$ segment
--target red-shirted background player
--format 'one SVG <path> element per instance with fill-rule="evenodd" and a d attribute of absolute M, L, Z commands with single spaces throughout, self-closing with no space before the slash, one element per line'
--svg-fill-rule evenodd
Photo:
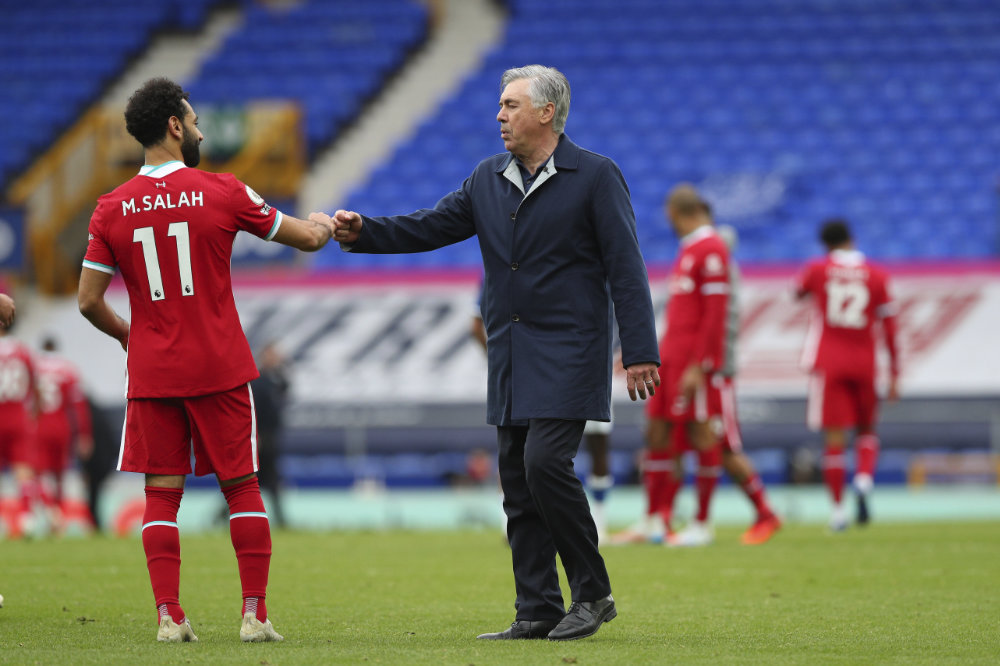
<path fill-rule="evenodd" d="M 823 474 L 834 504 L 829 527 L 837 532 L 848 527 L 841 499 L 846 474 L 845 455 L 848 428 L 856 428 L 856 471 L 853 484 L 857 494 L 857 522 L 865 525 L 869 520 L 868 496 L 872 489 L 879 447 L 876 431 L 878 400 L 876 385 L 876 336 L 881 328 L 890 363 L 888 399 L 897 400 L 899 373 L 894 305 L 889 294 L 887 274 L 880 268 L 869 263 L 863 254 L 854 248 L 849 226 L 844 220 L 834 219 L 823 224 L 819 236 L 828 252 L 826 258 L 809 264 L 800 277 L 796 293 L 799 298 L 811 296 L 816 306 L 802 361 L 811 371 L 808 410 L 809 427 L 824 430 L 825 448 Z"/>
<path fill-rule="evenodd" d="M 683 183 L 672 190 L 666 199 L 666 214 L 680 240 L 680 251 L 669 279 L 666 330 L 660 342 L 662 386 L 647 403 L 646 453 L 643 463 L 643 479 L 647 496 L 647 524 L 642 531 L 655 541 L 660 530 L 669 531 L 673 501 L 680 484 L 679 452 L 674 448 L 675 430 L 684 428 L 686 438 L 695 450 L 707 452 L 717 449 L 720 413 L 718 387 L 712 379 L 722 364 L 728 288 L 728 250 L 713 228 L 705 203 L 692 186 Z M 696 519 L 674 539 L 667 533 L 667 539 L 692 545 L 711 542 L 713 534 L 707 523 Z M 613 541 L 628 541 L 630 534 L 617 536 Z M 716 478 L 705 476 L 698 479 L 714 484 Z"/>
<path fill-rule="evenodd" d="M 63 475 L 69 464 L 74 445 L 77 453 L 82 456 L 90 455 L 93 445 L 89 406 L 81 389 L 79 373 L 70 360 L 58 355 L 56 341 L 47 337 L 42 343 L 42 353 L 36 357 L 36 372 L 39 401 L 35 458 L 35 471 L 40 483 L 41 499 L 49 511 L 52 524 L 57 532 L 62 530 L 61 508 L 63 499 Z M 51 482 L 51 490 L 46 486 Z"/>
<path fill-rule="evenodd" d="M 328 216 L 316 213 L 307 222 L 281 213 L 230 174 L 215 174 L 197 170 L 201 133 L 187 93 L 169 79 L 149 79 L 130 99 L 125 112 L 126 128 L 145 147 L 145 163 L 138 175 L 100 199 L 90 224 L 90 237 L 79 288 L 80 310 L 97 328 L 118 340 L 127 352 L 128 377 L 126 422 L 118 469 L 146 474 L 146 505 L 142 534 L 159 620 L 158 640 L 175 642 L 197 640 L 179 602 L 180 547 L 176 518 L 193 449 L 196 475 L 215 473 L 230 509 L 230 529 L 243 591 L 242 641 L 282 640 L 267 618 L 265 600 L 271 550 L 270 531 L 258 483 L 253 398 L 248 382 L 259 376 L 238 316 L 231 287 L 230 264 L 234 236 L 241 230 L 306 251 L 316 251 L 326 244 L 334 230 Z M 129 294 L 131 324 L 117 315 L 104 298 L 117 266 Z"/>
<path fill-rule="evenodd" d="M 30 531 L 38 489 L 37 481 L 34 473 L 35 421 L 37 401 L 35 362 L 28 346 L 8 336 L 8 327 L 0 327 L 0 470 L 10 468 L 17 484 L 19 496 L 16 517 L 6 528 L 12 537 L 20 536 L 25 530 Z"/>
<path fill-rule="evenodd" d="M 667 545 L 689 546 L 704 545 L 711 541 L 712 533 L 707 524 L 712 497 L 722 468 L 738 484 L 753 505 L 757 514 L 754 524 L 743 534 L 741 541 L 749 546 L 765 543 L 780 528 L 781 522 L 767 501 L 764 485 L 748 457 L 743 452 L 735 400 L 736 348 L 740 322 L 738 296 L 740 289 L 740 276 L 738 266 L 729 256 L 727 279 L 729 290 L 726 306 L 722 365 L 712 378 L 713 400 L 717 400 L 714 410 L 719 413 L 717 444 L 698 451 L 691 446 L 686 427 L 673 427 L 670 434 L 670 450 L 658 460 L 644 462 L 644 478 L 649 481 L 654 472 L 667 473 L 659 492 L 659 508 L 657 514 L 668 519 L 672 516 L 673 502 L 683 482 L 684 471 L 680 460 L 687 452 L 695 452 L 698 460 L 695 482 L 697 497 L 697 510 L 694 527 L 677 534 L 667 534 Z M 614 538 L 613 543 L 641 542 L 649 539 L 648 527 L 627 530 Z M 730 253 L 736 242 L 736 231 L 730 227 L 715 230 Z M 702 200 L 702 207 L 708 222 L 712 223 L 710 205 Z M 652 513 L 654 509 L 651 501 L 646 508 Z"/>

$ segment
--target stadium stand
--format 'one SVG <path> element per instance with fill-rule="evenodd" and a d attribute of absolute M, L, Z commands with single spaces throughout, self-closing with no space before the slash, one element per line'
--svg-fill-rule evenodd
<path fill-rule="evenodd" d="M 220 0 L 169 0 L 153 3 L 137 3 L 130 0 L 97 0 L 85 3 L 70 3 L 58 0 L 37 0 L 32 2 L 2 2 L 4 37 L 0 42 L 0 78 L 4 83 L 4 94 L 0 99 L 0 112 L 6 120 L 0 127 L 0 192 L 6 187 L 15 174 L 24 169 L 88 108 L 123 71 L 131 59 L 141 53 L 157 31 L 168 29 L 193 29 L 203 21 L 206 14 Z"/>
<path fill-rule="evenodd" d="M 268 97 L 298 100 L 305 111 L 307 145 L 311 153 L 327 145 L 381 87 L 385 81 L 426 38 L 428 17 L 426 7 L 413 0 L 388 0 L 358 3 L 313 1 L 287 5 L 246 4 L 244 25 L 230 36 L 223 48 L 205 63 L 198 78 L 189 85 L 193 98 L 207 103 L 239 103 Z"/>
<path fill-rule="evenodd" d="M 996 198 L 1000 148 L 995 63 L 1000 51 L 1000 12 L 991 0 L 959 0 L 951 3 L 874 1 L 686 0 L 561 0 L 543 3 L 508 0 L 511 14 L 505 41 L 466 82 L 368 181 L 349 196 L 346 207 L 373 214 L 401 213 L 428 206 L 458 185 L 480 159 L 502 150 L 494 119 L 501 71 L 536 61 L 563 69 L 575 90 L 566 132 L 580 144 L 617 159 L 631 187 L 643 252 L 651 263 L 672 259 L 677 244 L 661 213 L 664 192 L 677 181 L 696 181 L 715 204 L 719 220 L 737 226 L 741 235 L 740 260 L 752 263 L 794 262 L 818 252 L 814 229 L 823 218 L 840 214 L 856 221 L 860 246 L 882 260 L 986 259 L 1000 254 Z M 327 266 L 438 267 L 475 265 L 480 261 L 475 243 L 465 242 L 437 252 L 414 256 L 320 257 Z"/>
<path fill-rule="evenodd" d="M 854 221 L 859 243 L 870 255 L 887 260 L 996 259 L 1000 252 L 996 187 L 1000 173 L 1000 89 L 995 72 L 1000 48 L 1000 13 L 994 0 L 795 0 L 505 0 L 510 12 L 505 41 L 342 205 L 369 214 L 401 213 L 431 205 L 465 178 L 479 160 L 502 150 L 495 119 L 499 74 L 506 68 L 539 61 L 565 71 L 575 91 L 567 131 L 579 144 L 616 158 L 631 186 L 643 252 L 651 264 L 671 261 L 677 243 L 661 212 L 664 193 L 676 181 L 694 181 L 712 198 L 720 221 L 735 225 L 742 235 L 738 259 L 747 264 L 789 263 L 817 253 L 816 226 L 828 215 L 843 215 Z M 418 0 L 277 3 L 180 0 L 140 3 L 123 0 L 0 2 L 6 30 L 0 46 L 0 74 L 7 92 L 0 100 L 9 122 L 0 125 L 0 188 L 59 136 L 163 29 L 196 29 L 215 6 L 241 4 L 246 20 L 187 86 L 198 103 L 235 104 L 274 96 L 299 100 L 306 112 L 306 134 L 311 155 L 328 146 L 428 36 L 428 7 Z M 352 460 L 345 433 L 332 428 L 290 436 L 286 475 L 302 485 L 345 485 L 375 477 L 390 485 L 437 485 L 464 466 L 464 450 L 483 441 L 451 427 L 426 433 L 369 427 L 368 460 Z M 411 255 L 348 255 L 332 250 L 319 255 L 315 268 L 476 268 L 481 262 L 474 239 L 436 252 Z M 785 452 L 803 443 L 799 400 L 779 404 L 787 418 L 746 423 L 747 438 L 776 448 L 755 451 L 755 462 L 768 482 L 786 479 Z M 935 440 L 957 448 L 975 448 L 991 437 L 987 421 L 898 424 L 885 428 L 885 440 L 917 447 Z M 640 442 L 635 424 L 622 422 L 617 436 L 627 449 L 612 464 L 620 482 L 633 473 L 632 452 Z M 878 481 L 902 480 L 908 458 L 886 454 Z M 928 411 L 919 403 L 908 414 Z"/>

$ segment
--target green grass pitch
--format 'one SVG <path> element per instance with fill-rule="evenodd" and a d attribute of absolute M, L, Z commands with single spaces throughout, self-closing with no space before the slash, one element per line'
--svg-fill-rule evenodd
<path fill-rule="evenodd" d="M 238 639 L 240 587 L 228 535 L 221 533 L 182 537 L 181 599 L 201 642 L 194 644 L 156 644 L 155 611 L 138 539 L 89 538 L 0 543 L 0 591 L 6 599 L 0 613 L 0 664 L 567 664 L 762 663 L 771 664 L 996 663 L 1000 658 L 1000 529 L 994 522 L 954 524 L 878 525 L 833 536 L 816 526 L 789 526 L 764 547 L 740 547 L 737 529 L 720 529 L 714 546 L 686 551 L 646 545 L 604 549 L 620 616 L 591 638 L 566 644 L 543 641 L 477 642 L 477 633 L 500 630 L 514 619 L 509 552 L 496 532 L 275 532 L 268 602 L 269 615 L 286 640 L 280 644 L 241 644 Z"/>

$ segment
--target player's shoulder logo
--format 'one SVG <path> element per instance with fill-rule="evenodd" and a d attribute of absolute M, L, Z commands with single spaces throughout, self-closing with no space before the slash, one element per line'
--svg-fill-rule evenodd
<path fill-rule="evenodd" d="M 257 193 L 248 185 L 245 185 L 245 189 L 248 196 L 252 203 L 258 206 L 264 205 L 264 199 Z"/>
<path fill-rule="evenodd" d="M 710 253 L 705 258 L 705 274 L 713 276 L 716 275 L 720 275 L 724 273 L 724 263 L 720 255 L 715 253 Z"/>
<path fill-rule="evenodd" d="M 249 198 L 254 205 L 259 206 L 262 215 L 267 215 L 271 210 L 271 208 L 258 193 L 255 192 L 249 185 L 245 185 L 246 192 Z"/>

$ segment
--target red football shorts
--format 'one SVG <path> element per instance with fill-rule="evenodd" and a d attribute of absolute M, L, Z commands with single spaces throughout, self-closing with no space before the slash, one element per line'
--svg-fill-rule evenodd
<path fill-rule="evenodd" d="M 118 470 L 161 475 L 184 475 L 190 473 L 192 451 L 195 459 L 194 473 L 199 476 L 215 473 L 221 481 L 238 478 L 258 471 L 256 424 L 251 387 L 247 384 L 227 391 L 204 396 L 163 399 L 128 399 L 124 435 L 118 465 Z"/>
<path fill-rule="evenodd" d="M 33 434 L 30 423 L 21 410 L 10 410 L 0 415 L 0 470 L 15 464 L 33 464 L 32 447 Z"/>
<path fill-rule="evenodd" d="M 706 384 L 697 390 L 693 400 L 686 400 L 679 390 L 680 381 L 688 363 L 666 362 L 660 368 L 661 383 L 652 398 L 646 400 L 646 417 L 672 422 L 679 424 L 694 421 L 704 422 L 714 417 L 720 416 L 721 400 L 719 393 L 722 378 L 716 375 L 709 376 Z"/>
<path fill-rule="evenodd" d="M 55 474 L 60 474 L 69 466 L 72 433 L 68 423 L 63 419 L 56 419 L 49 423 L 43 416 L 38 423 L 37 432 L 37 445 L 35 465 L 35 470 L 40 473 L 49 472 Z"/>
<path fill-rule="evenodd" d="M 712 425 L 719 437 L 719 442 L 725 452 L 742 452 L 742 440 L 737 417 L 735 394 L 732 378 L 717 375 L 712 378 L 707 395 L 710 404 L 708 410 L 713 419 Z M 694 450 L 689 441 L 685 422 L 670 420 L 674 421 L 674 427 L 672 431 L 673 446 L 677 456 Z"/>
<path fill-rule="evenodd" d="M 815 430 L 826 428 L 869 427 L 874 425 L 877 416 L 878 399 L 873 376 L 835 375 L 815 371 L 810 378 L 807 415 L 808 426 Z"/>

